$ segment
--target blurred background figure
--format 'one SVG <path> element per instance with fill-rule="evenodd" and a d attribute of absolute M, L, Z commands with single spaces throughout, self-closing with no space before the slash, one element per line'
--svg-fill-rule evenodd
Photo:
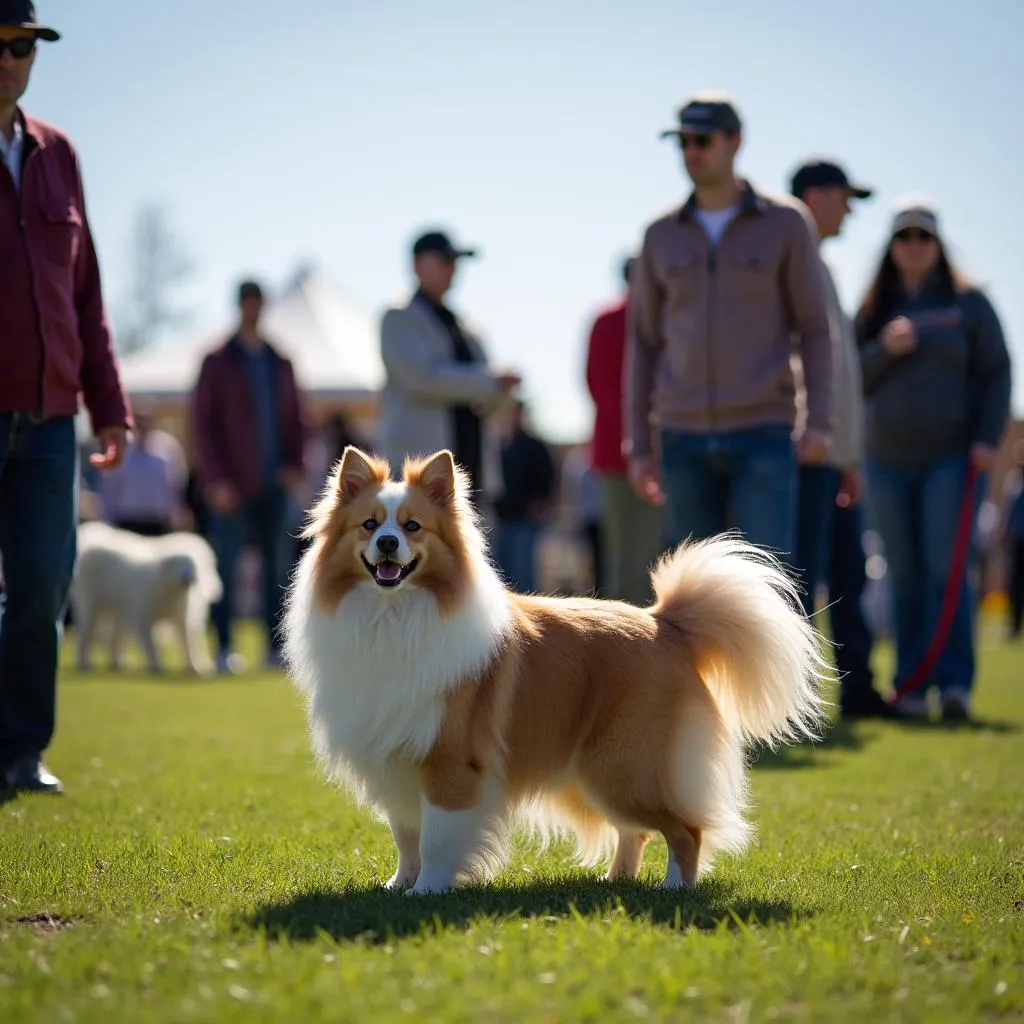
<path fill-rule="evenodd" d="M 607 569 L 602 524 L 602 504 L 597 475 L 593 467 L 592 445 L 577 445 L 565 452 L 562 463 L 561 486 L 564 518 L 570 531 L 582 544 L 589 567 L 591 585 L 588 592 L 594 596 L 607 597 L 606 588 Z"/>
<path fill-rule="evenodd" d="M 476 250 L 457 247 L 443 231 L 430 231 L 417 238 L 412 247 L 413 272 L 418 286 L 406 304 L 387 309 L 381 321 L 381 353 L 387 376 L 380 397 L 380 450 L 398 473 L 406 457 L 448 448 L 469 475 L 476 501 L 484 496 L 492 500 L 501 490 L 498 445 L 488 418 L 502 406 L 521 381 L 517 373 L 491 368 L 481 339 L 444 303 L 461 260 L 475 258 Z"/>
<path fill-rule="evenodd" d="M 587 346 L 586 365 L 587 387 L 594 405 L 594 422 L 590 448 L 591 464 L 600 499 L 600 545 L 604 570 L 597 584 L 601 596 L 645 606 L 653 597 L 648 570 L 663 550 L 665 537 L 664 507 L 645 500 L 633 489 L 628 476 L 628 464 L 623 448 L 625 365 L 628 326 L 627 319 L 629 279 L 634 258 L 630 257 L 623 262 L 621 269 L 623 292 L 621 297 L 598 312 L 591 327 Z"/>
<path fill-rule="evenodd" d="M 157 536 L 192 526 L 192 521 L 186 505 L 186 489 L 188 481 L 188 466 L 182 446 L 172 434 L 156 428 L 152 406 L 136 400 L 133 407 L 135 426 L 134 435 L 121 466 L 101 477 L 97 482 L 101 517 L 111 525 L 143 535 Z"/>
<path fill-rule="evenodd" d="M 254 538 L 260 553 L 264 621 L 267 634 L 266 666 L 280 665 L 280 644 L 277 634 L 285 583 L 282 571 L 287 534 L 286 521 L 289 492 L 301 491 L 305 483 L 304 450 L 308 430 L 303 397 L 299 391 L 291 361 L 265 339 L 260 328 L 264 292 L 257 281 L 244 281 L 238 288 L 238 325 L 231 337 L 204 358 L 193 396 L 192 427 L 202 497 L 209 507 L 209 531 L 224 589 L 223 599 L 211 610 L 218 641 L 217 670 L 228 673 L 241 667 L 241 659 L 232 652 L 232 625 L 235 609 L 235 570 L 243 548 Z"/>
<path fill-rule="evenodd" d="M 494 504 L 497 524 L 494 552 L 498 567 L 510 586 L 521 593 L 532 593 L 537 591 L 537 543 L 552 514 L 557 478 L 555 463 L 548 445 L 534 434 L 527 420 L 526 404 L 521 400 L 516 400 L 508 414 L 508 433 L 501 446 L 501 462 L 503 491 Z"/>
<path fill-rule="evenodd" d="M 1014 468 L 1007 482 L 1004 504 L 1006 510 L 1003 536 L 1006 552 L 1007 580 L 1007 591 L 1009 602 L 1009 636 L 1014 639 L 1021 638 L 1024 627 L 1024 441 L 1017 443 L 1014 448 Z"/>
<path fill-rule="evenodd" d="M 795 566 L 803 573 L 805 613 L 814 614 L 816 590 L 823 580 L 827 583 L 828 613 L 840 682 L 840 710 L 842 717 L 901 717 L 901 712 L 875 689 L 870 661 L 874 638 L 864 615 L 863 602 L 867 580 L 864 544 L 865 521 L 863 512 L 864 404 L 858 347 L 852 321 L 842 305 L 829 264 L 822 258 L 821 266 L 832 322 L 835 429 L 822 461 L 800 464 Z M 852 201 L 871 198 L 874 189 L 852 183 L 846 171 L 835 161 L 816 159 L 804 163 L 791 178 L 791 193 L 808 207 L 815 222 L 821 244 L 840 235 Z M 798 390 L 798 422 L 806 413 L 802 390 Z M 797 379 L 802 380 L 798 358 L 794 357 Z"/>
<path fill-rule="evenodd" d="M 628 410 L 630 476 L 639 493 L 655 503 L 667 502 L 670 543 L 708 538 L 735 525 L 750 542 L 772 550 L 785 560 L 792 558 L 796 531 L 797 464 L 821 461 L 833 423 L 831 331 L 815 233 L 804 207 L 787 196 L 769 194 L 736 174 L 735 164 L 742 141 L 742 120 L 729 97 L 711 92 L 695 96 L 679 110 L 677 125 L 661 134 L 677 141 L 694 190 L 683 206 L 672 209 L 649 225 L 631 275 Z M 795 395 L 790 358 L 794 346 L 802 359 L 807 411 L 804 427 L 794 443 Z"/>
<path fill-rule="evenodd" d="M 966 490 L 968 464 L 973 464 L 979 475 L 972 496 L 974 521 L 1009 413 L 1011 382 L 1010 363 L 1000 322 L 986 295 L 953 267 L 940 234 L 937 211 L 923 201 L 909 201 L 897 207 L 883 256 L 855 320 L 867 403 L 866 444 L 870 501 L 886 551 L 893 594 L 897 664 L 894 685 L 898 688 L 919 663 L 935 633 L 955 544 L 959 512 Z M 959 596 L 949 637 L 930 679 L 900 701 L 907 714 L 927 715 L 929 688 L 938 688 L 944 719 L 968 716 L 975 673 L 973 598 L 967 574 L 959 585 Z"/>

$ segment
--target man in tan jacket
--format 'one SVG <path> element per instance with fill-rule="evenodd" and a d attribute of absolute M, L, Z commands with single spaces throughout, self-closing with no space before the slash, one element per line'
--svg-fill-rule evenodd
<path fill-rule="evenodd" d="M 626 445 L 633 486 L 650 501 L 667 504 L 671 543 L 708 537 L 736 525 L 750 540 L 788 558 L 795 545 L 798 463 L 811 463 L 824 457 L 833 427 L 831 328 L 814 227 L 805 206 L 791 197 L 766 194 L 735 174 L 734 164 L 741 142 L 741 120 L 731 100 L 721 94 L 698 94 L 681 108 L 677 126 L 662 134 L 678 139 L 694 190 L 688 201 L 649 224 L 634 271 L 628 354 Z M 806 378 L 807 423 L 795 440 L 795 386 L 789 358 L 794 346 L 801 356 Z"/>

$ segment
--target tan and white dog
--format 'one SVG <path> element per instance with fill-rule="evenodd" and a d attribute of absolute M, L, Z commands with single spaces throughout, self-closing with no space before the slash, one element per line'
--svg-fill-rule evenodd
<path fill-rule="evenodd" d="M 79 559 L 69 595 L 77 634 L 77 666 L 84 671 L 90 667 L 90 649 L 99 632 L 105 634 L 111 668 L 121 668 L 121 646 L 125 633 L 133 634 L 142 645 L 150 673 L 162 671 L 154 634 L 159 625 L 168 624 L 176 634 L 185 663 L 196 674 L 210 675 L 214 670 L 205 634 L 210 605 L 222 597 L 222 584 L 212 549 L 202 536 L 187 532 L 176 532 L 158 537 L 141 536 L 97 521 L 82 523 L 78 532 Z"/>
<path fill-rule="evenodd" d="M 658 600 L 647 610 L 612 601 L 531 596 L 508 592 L 491 566 L 463 478 L 448 451 L 405 465 L 401 481 L 390 480 L 388 464 L 348 448 L 306 529 L 313 542 L 299 564 L 287 601 L 283 635 L 288 669 L 306 698 L 313 746 L 326 771 L 387 820 L 397 847 L 398 865 L 387 885 L 420 893 L 446 890 L 464 879 L 489 879 L 506 863 L 510 831 L 517 821 L 539 828 L 544 836 L 574 832 L 582 862 L 592 864 L 614 849 L 608 878 L 634 877 L 651 834 L 663 835 L 670 851 L 665 887 L 692 886 L 717 851 L 741 851 L 749 838 L 745 745 L 751 741 L 773 742 L 815 736 L 825 708 L 819 684 L 831 675 L 814 630 L 800 612 L 796 586 L 776 559 L 732 534 L 682 546 L 664 558 L 652 575 Z"/>

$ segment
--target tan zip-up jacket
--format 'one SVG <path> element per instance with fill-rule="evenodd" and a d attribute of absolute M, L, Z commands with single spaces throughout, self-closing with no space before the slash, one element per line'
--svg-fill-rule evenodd
<path fill-rule="evenodd" d="M 635 458 L 651 455 L 656 449 L 656 433 L 665 428 L 712 434 L 778 423 L 795 424 L 795 386 L 789 357 L 794 349 L 800 354 L 805 376 L 809 426 L 830 435 L 834 425 L 831 320 L 819 256 L 817 234 L 809 210 L 795 198 L 761 193 L 744 181 L 739 209 L 714 249 L 695 215 L 695 198 L 649 225 L 632 275 L 626 385 L 625 452 Z"/>

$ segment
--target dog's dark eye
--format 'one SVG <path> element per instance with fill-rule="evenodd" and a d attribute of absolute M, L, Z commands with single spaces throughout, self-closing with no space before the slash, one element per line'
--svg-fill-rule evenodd
<path fill-rule="evenodd" d="M 419 523 L 414 520 L 409 520 L 405 525 L 405 529 L 409 532 L 416 532 L 421 528 Z"/>
<path fill-rule="evenodd" d="M 368 519 L 362 524 L 364 529 L 371 532 L 376 529 L 378 524 L 373 518 Z"/>

